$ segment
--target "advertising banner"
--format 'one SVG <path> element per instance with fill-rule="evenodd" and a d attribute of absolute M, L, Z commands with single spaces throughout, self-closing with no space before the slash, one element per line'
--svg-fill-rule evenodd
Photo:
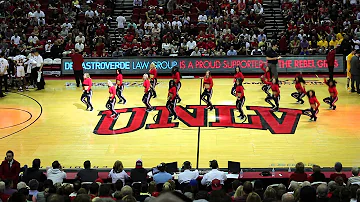
<path fill-rule="evenodd" d="M 132 57 L 110 58 L 84 58 L 85 62 L 83 63 L 84 71 L 93 74 L 115 74 L 115 69 L 122 69 L 123 74 L 139 74 L 148 73 L 149 65 L 153 62 L 155 63 L 159 74 L 169 74 L 172 67 L 176 66 L 180 67 L 181 74 L 196 74 L 203 73 L 209 69 L 214 74 L 233 73 L 235 67 L 239 66 L 243 73 L 263 73 L 259 66 L 263 63 L 266 63 L 266 57 L 262 56 L 236 56 L 234 57 Z M 328 72 L 326 56 L 284 56 L 278 63 L 278 72 L 283 73 L 310 72 L 308 73 Z M 62 58 L 62 75 L 73 74 L 72 66 L 72 62 L 70 58 Z M 335 65 L 334 72 L 343 72 L 343 57 L 339 55 L 335 59 Z"/>

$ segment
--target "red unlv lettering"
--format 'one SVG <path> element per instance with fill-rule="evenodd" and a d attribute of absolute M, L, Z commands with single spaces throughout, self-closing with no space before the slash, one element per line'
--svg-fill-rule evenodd
<path fill-rule="evenodd" d="M 235 106 L 224 106 L 220 105 L 215 107 L 216 118 L 215 122 L 208 123 L 207 110 L 204 110 L 206 106 L 190 105 L 185 107 L 181 106 L 177 106 L 176 110 L 179 117 L 179 121 L 172 122 L 168 119 L 169 113 L 165 106 L 155 107 L 158 112 L 153 118 L 154 123 L 147 124 L 144 129 L 150 129 L 173 128 L 179 127 L 179 122 L 181 122 L 189 127 L 218 127 L 239 128 L 265 130 L 269 130 L 273 134 L 294 134 L 301 115 L 302 114 L 301 110 L 281 108 L 282 115 L 279 119 L 268 107 L 252 106 L 247 106 L 247 110 L 253 110 L 256 115 L 248 115 L 248 123 L 237 123 L 234 116 Z M 121 115 L 116 121 L 110 117 L 110 111 L 101 111 L 99 114 L 101 117 L 94 131 L 95 134 L 102 135 L 113 135 L 134 132 L 144 127 L 148 114 L 145 110 L 145 108 L 131 108 L 127 109 L 121 109 L 115 110 Z M 125 113 L 131 113 L 131 116 L 129 120 L 125 120 L 126 127 L 114 129 L 114 126 L 117 121 L 125 121 L 120 117 Z"/>

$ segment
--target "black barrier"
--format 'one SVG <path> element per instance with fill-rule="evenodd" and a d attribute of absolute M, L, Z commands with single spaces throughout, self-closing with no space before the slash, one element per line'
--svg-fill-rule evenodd
<path fill-rule="evenodd" d="M 148 72 L 149 66 L 153 61 L 155 63 L 159 74 L 167 74 L 171 72 L 171 68 L 175 66 L 180 67 L 180 72 L 187 74 L 195 74 L 204 73 L 205 70 L 210 69 L 212 73 L 218 74 L 221 73 L 233 73 L 235 67 L 240 66 L 243 73 L 263 73 L 259 66 L 263 63 L 266 63 L 266 57 L 238 56 L 234 57 L 133 57 L 111 58 L 85 58 L 83 65 L 85 72 L 92 74 L 115 74 L 116 69 L 120 68 L 124 74 L 142 74 Z M 328 72 L 326 56 L 285 56 L 278 62 L 278 72 L 283 73 L 307 72 L 311 73 L 324 72 Z M 62 61 L 62 75 L 73 74 L 72 66 L 72 62 L 70 58 L 64 58 Z M 343 56 L 337 55 L 335 59 L 335 67 L 334 72 L 343 72 Z"/>

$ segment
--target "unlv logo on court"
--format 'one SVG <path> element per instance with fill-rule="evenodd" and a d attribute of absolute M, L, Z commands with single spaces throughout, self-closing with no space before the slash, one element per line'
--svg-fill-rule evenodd
<path fill-rule="evenodd" d="M 173 128 L 178 127 L 180 121 L 189 127 L 218 127 L 239 128 L 265 130 L 269 130 L 273 134 L 294 134 L 302 112 L 301 110 L 283 108 L 279 109 L 282 115 L 279 119 L 270 109 L 272 108 L 256 106 L 246 106 L 247 110 L 253 110 L 256 115 L 248 115 L 247 123 L 236 123 L 235 121 L 234 112 L 237 108 L 234 106 L 220 105 L 214 106 L 216 117 L 215 122 L 208 122 L 207 111 L 204 105 L 187 105 L 186 107 L 178 106 L 176 108 L 179 119 L 174 122 L 172 122 L 168 119 L 169 113 L 165 106 L 157 106 L 156 109 L 158 111 L 155 122 L 156 123 L 146 124 L 145 129 Z M 143 106 L 139 108 L 127 108 L 115 110 L 120 114 L 119 118 L 115 120 L 109 116 L 112 113 L 108 110 L 104 111 L 100 111 L 98 115 L 101 117 L 93 133 L 100 135 L 113 135 L 134 132 L 144 127 L 148 114 Z M 128 121 L 126 126 L 122 128 L 114 128 L 116 121 L 123 121 L 121 114 L 123 113 L 131 113 L 131 117 Z"/>

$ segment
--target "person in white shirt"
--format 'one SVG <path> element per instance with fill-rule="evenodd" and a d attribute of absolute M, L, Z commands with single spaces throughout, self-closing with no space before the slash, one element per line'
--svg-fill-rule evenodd
<path fill-rule="evenodd" d="M 194 51 L 191 51 L 193 52 L 189 55 L 192 56 L 201 56 L 201 52 L 200 52 L 198 47 L 195 47 Z"/>
<path fill-rule="evenodd" d="M 50 40 L 48 40 L 45 46 L 45 53 L 44 57 L 47 58 L 45 57 L 50 57 L 51 55 L 51 49 L 53 45 L 52 41 Z"/>
<path fill-rule="evenodd" d="M 150 29 L 154 28 L 154 24 L 152 23 L 150 19 L 149 19 L 145 22 L 144 26 L 144 30 L 145 29 L 148 27 L 152 28 Z"/>
<path fill-rule="evenodd" d="M 178 17 L 176 17 L 176 18 L 172 23 L 172 27 L 174 30 L 177 24 L 177 29 L 181 30 L 182 24 Z"/>
<path fill-rule="evenodd" d="M 109 172 L 108 177 L 112 179 L 112 182 L 113 184 L 116 183 L 117 180 L 121 180 L 125 186 L 125 180 L 128 179 L 129 179 L 129 175 L 123 170 L 123 166 L 122 162 L 117 160 L 114 164 L 113 169 Z"/>
<path fill-rule="evenodd" d="M 199 176 L 199 171 L 197 170 L 193 171 L 189 170 L 191 169 L 191 163 L 189 161 L 185 161 L 183 164 L 183 167 L 184 171 L 178 175 L 178 182 L 181 184 L 186 183 L 190 183 L 190 181 L 194 179 L 195 181 Z"/>
<path fill-rule="evenodd" d="M 212 160 L 211 162 L 210 160 L 210 166 L 212 169 L 211 171 L 204 175 L 201 181 L 201 184 L 204 185 L 208 186 L 211 185 L 212 180 L 217 179 L 221 181 L 219 182 L 223 185 L 224 185 L 224 181 L 228 180 L 227 179 L 227 177 L 225 173 L 221 171 L 218 170 L 218 164 L 216 160 Z"/>
<path fill-rule="evenodd" d="M 71 23 L 67 22 L 67 19 L 62 25 L 61 27 L 67 29 L 65 30 L 70 31 L 72 28 L 73 27 Z"/>
<path fill-rule="evenodd" d="M 10 37 L 12 38 L 10 39 L 13 44 L 18 45 L 20 44 L 20 40 L 21 40 L 17 33 L 15 33 L 14 36 Z"/>
<path fill-rule="evenodd" d="M 95 14 L 94 11 L 93 12 L 90 8 L 85 12 L 85 16 L 89 18 L 93 18 Z"/>
<path fill-rule="evenodd" d="M 79 35 L 75 37 L 75 43 L 77 43 L 81 41 L 84 43 L 85 42 L 85 38 L 82 33 L 83 32 L 79 32 Z"/>
<path fill-rule="evenodd" d="M 260 3 L 256 1 L 257 2 L 253 5 L 255 6 L 253 7 L 256 14 L 261 15 L 263 14 L 263 7 Z"/>
<path fill-rule="evenodd" d="M 84 48 L 84 45 L 81 40 L 79 42 L 75 44 L 75 50 L 76 48 L 79 52 L 83 52 Z"/>
<path fill-rule="evenodd" d="M 1 52 L 0 55 L 0 97 L 4 97 L 5 96 L 2 91 L 2 83 L 4 79 L 5 89 L 6 92 L 7 90 L 7 80 L 8 74 L 7 70 L 9 66 L 9 65 L 8 61 L 4 58 L 4 52 Z"/>
<path fill-rule="evenodd" d="M 186 44 L 188 52 L 189 51 L 191 51 L 195 49 L 196 45 L 196 43 L 193 39 L 192 37 Z"/>
<path fill-rule="evenodd" d="M 122 13 L 121 12 L 120 16 L 117 17 L 116 20 L 118 24 L 119 33 L 120 31 L 123 35 L 125 26 L 126 20 L 126 19 L 123 15 L 122 17 Z"/>
<path fill-rule="evenodd" d="M 45 16 L 44 12 L 40 10 L 40 8 L 38 8 L 38 10 L 34 13 L 34 17 L 38 20 L 38 24 L 40 25 L 44 25 L 45 23 Z"/>
<path fill-rule="evenodd" d="M 42 70 L 44 63 L 42 56 L 41 56 L 37 50 L 34 50 L 33 53 L 34 60 L 36 61 L 36 66 L 32 71 L 32 75 L 34 71 L 34 75 L 31 76 L 35 77 L 35 73 L 36 75 L 36 80 L 34 82 L 37 86 L 37 90 L 41 90 L 44 89 L 45 81 L 44 83 L 44 78 L 42 74 Z"/>
<path fill-rule="evenodd" d="M 39 40 L 37 36 L 30 36 L 28 39 L 28 43 L 30 43 L 34 44 Z"/>
<path fill-rule="evenodd" d="M 201 13 L 198 17 L 198 24 L 206 24 L 207 22 L 207 16 L 203 13 Z"/>
<path fill-rule="evenodd" d="M 48 179 L 52 180 L 53 184 L 60 183 L 62 183 L 64 179 L 66 179 L 67 176 L 65 172 L 63 171 L 61 166 L 59 162 L 58 161 L 54 161 L 52 164 L 52 167 L 47 167 L 47 179 Z"/>

